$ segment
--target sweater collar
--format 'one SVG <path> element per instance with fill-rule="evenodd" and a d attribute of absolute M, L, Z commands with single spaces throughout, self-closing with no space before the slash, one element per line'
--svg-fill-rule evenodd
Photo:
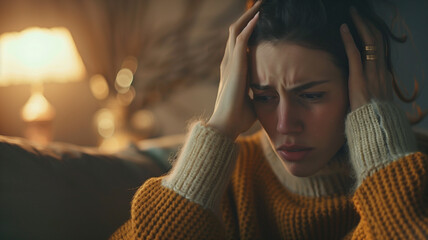
<path fill-rule="evenodd" d="M 283 186 L 292 192 L 303 196 L 314 197 L 348 194 L 351 188 L 353 183 L 351 175 L 351 168 L 346 150 L 343 148 L 334 156 L 326 166 L 315 174 L 309 177 L 298 177 L 291 174 L 286 169 L 281 159 L 273 149 L 266 133 L 263 131 L 261 138 L 261 142 L 264 155 L 277 178 Z"/>

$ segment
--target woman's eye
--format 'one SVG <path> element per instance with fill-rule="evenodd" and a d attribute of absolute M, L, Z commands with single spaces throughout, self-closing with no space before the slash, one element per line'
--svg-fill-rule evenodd
<path fill-rule="evenodd" d="M 265 103 L 270 101 L 274 99 L 275 98 L 274 96 L 264 95 L 254 95 L 253 100 L 254 101 L 262 103 Z"/>
<path fill-rule="evenodd" d="M 300 94 L 300 97 L 308 101 L 314 101 L 312 102 L 320 100 L 324 95 L 326 93 L 302 93 L 304 94 Z"/>

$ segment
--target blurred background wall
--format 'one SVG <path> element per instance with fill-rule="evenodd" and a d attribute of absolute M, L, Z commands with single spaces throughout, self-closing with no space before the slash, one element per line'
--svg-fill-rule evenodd
<path fill-rule="evenodd" d="M 245 0 L 159 0 L 153 1 L 128 0 L 124 1 L 106 0 L 0 0 L 0 34 L 13 31 L 20 31 L 31 26 L 48 27 L 64 26 L 70 30 L 86 68 L 86 75 L 82 81 L 66 83 L 44 83 L 44 95 L 56 110 L 56 116 L 53 122 L 53 141 L 65 142 L 87 146 L 99 146 L 104 140 L 114 139 L 113 145 L 122 139 L 133 140 L 184 133 L 189 120 L 199 117 L 208 117 L 213 109 L 219 77 L 219 67 L 227 38 L 229 25 L 242 13 L 245 7 Z M 403 0 L 395 0 L 401 15 L 411 32 L 411 37 L 406 44 L 393 44 L 393 61 L 400 85 L 410 93 L 413 91 L 413 79 L 416 78 L 420 84 L 421 96 L 417 102 L 424 109 L 428 109 L 428 88 L 425 73 L 428 69 L 428 31 L 426 27 L 428 23 L 428 1 L 424 0 L 407 1 Z M 25 123 L 21 119 L 20 110 L 30 96 L 31 88 L 25 84 L 0 87 L 0 135 L 24 136 Z M 114 116 L 114 127 L 112 135 L 103 138 L 100 133 L 97 117 L 103 109 L 111 112 Z M 91 83 L 95 74 L 100 74 L 106 81 L 110 90 L 106 98 L 96 98 L 91 89 Z M 134 68 L 131 88 L 126 93 L 121 93 L 122 89 L 115 83 L 123 67 Z M 428 130 L 428 118 L 414 126 Z M 401 105 L 409 112 L 414 112 L 411 105 Z M 403 28 L 396 28 L 396 32 L 403 33 Z M 385 18 L 390 17 L 385 12 Z"/>
<path fill-rule="evenodd" d="M 397 6 L 403 22 L 407 27 L 400 27 L 400 21 L 395 24 L 394 32 L 398 34 L 406 34 L 408 38 L 407 42 L 403 44 L 394 42 L 392 44 L 391 55 L 396 75 L 402 88 L 409 97 L 414 90 L 414 81 L 417 80 L 420 87 L 420 96 L 417 102 L 424 111 L 428 110 L 428 51 L 428 29 L 426 26 L 428 23 L 428 16 L 426 13 L 428 10 L 428 0 L 422 0 L 409 1 L 401 0 L 395 0 L 394 2 Z M 428 116 L 422 121 L 414 126 L 416 129 L 423 129 L 427 133 L 428 127 Z M 411 113 L 415 113 L 411 105 L 401 103 L 402 108 Z M 383 13 L 384 19 L 390 19 L 391 13 Z"/>

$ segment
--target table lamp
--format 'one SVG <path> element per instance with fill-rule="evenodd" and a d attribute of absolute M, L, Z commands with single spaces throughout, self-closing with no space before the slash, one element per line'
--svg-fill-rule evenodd
<path fill-rule="evenodd" d="M 43 144 L 48 142 L 51 138 L 51 128 L 55 113 L 53 106 L 49 103 L 43 95 L 43 83 L 50 82 L 58 82 L 62 83 L 82 80 L 85 75 L 85 69 L 83 63 L 70 33 L 66 28 L 60 27 L 47 29 L 43 28 L 32 27 L 19 32 L 5 33 L 0 36 L 0 86 L 6 86 L 14 84 L 31 84 L 32 88 L 32 95 L 23 107 L 21 111 L 21 116 L 26 124 L 25 137 Z"/>

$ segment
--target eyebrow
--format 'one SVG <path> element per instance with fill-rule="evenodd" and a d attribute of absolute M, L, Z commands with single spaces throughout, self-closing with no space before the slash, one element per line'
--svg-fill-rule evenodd
<path fill-rule="evenodd" d="M 297 86 L 293 86 L 293 87 L 287 90 L 288 91 L 294 92 L 298 92 L 311 88 L 315 86 L 329 82 L 329 80 L 324 80 L 320 81 L 315 81 L 302 84 Z M 272 88 L 272 86 L 266 85 L 261 85 L 252 83 L 251 85 L 250 83 L 250 87 L 259 90 L 267 90 Z"/>

